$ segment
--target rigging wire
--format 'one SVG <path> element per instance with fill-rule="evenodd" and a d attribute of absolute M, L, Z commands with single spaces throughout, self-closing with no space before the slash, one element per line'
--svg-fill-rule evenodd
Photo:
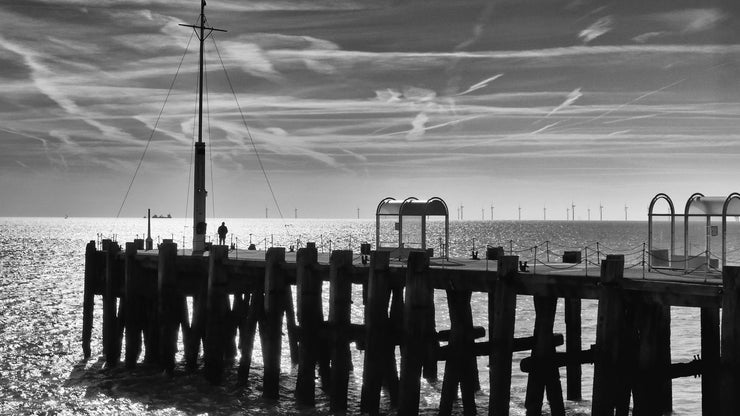
<path fill-rule="evenodd" d="M 132 178 L 116 215 L 118 219 L 126 201 L 134 182 L 143 162 L 144 158 L 153 138 L 167 102 L 172 92 L 176 80 L 192 40 L 193 34 L 191 35 L 178 65 L 176 73 L 173 78 L 164 101 L 146 144 L 145 148 L 140 158 Z"/>
<path fill-rule="evenodd" d="M 287 225 L 274 191 L 265 169 L 253 137 L 247 123 L 243 112 L 238 101 L 236 94 L 217 45 L 213 35 L 211 37 L 220 62 L 225 74 L 226 79 L 236 103 L 242 121 L 246 129 L 248 137 L 255 153 L 259 166 L 265 179 L 273 200 L 281 219 L 284 223 L 287 232 L 288 225 Z"/>

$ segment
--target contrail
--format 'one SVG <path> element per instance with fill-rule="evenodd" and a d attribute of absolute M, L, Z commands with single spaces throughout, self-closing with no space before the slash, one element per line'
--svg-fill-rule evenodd
<path fill-rule="evenodd" d="M 575 102 L 579 98 L 583 95 L 581 91 L 580 87 L 569 93 L 565 101 L 557 107 L 548 113 L 545 117 L 546 118 L 550 117 L 553 114 L 569 106 Z"/>
<path fill-rule="evenodd" d="M 469 87 L 466 91 L 456 94 L 457 96 L 461 96 L 482 88 L 487 87 L 489 83 L 499 78 L 505 74 L 501 73 L 486 79 Z"/>

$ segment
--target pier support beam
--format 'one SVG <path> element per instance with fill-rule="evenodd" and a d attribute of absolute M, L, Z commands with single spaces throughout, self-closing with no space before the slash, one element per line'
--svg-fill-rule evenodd
<path fill-rule="evenodd" d="M 390 319 L 388 313 L 391 291 L 389 271 L 390 252 L 386 251 L 373 251 L 370 256 L 370 263 L 367 290 L 367 301 L 365 307 L 366 340 L 363 371 L 363 382 L 361 396 L 361 411 L 374 415 L 379 415 L 380 395 L 384 377 L 388 367 L 389 359 L 395 367 L 394 347 L 391 330 Z"/>
<path fill-rule="evenodd" d="M 720 374 L 721 415 L 726 416 L 735 415 L 740 407 L 740 267 L 724 266 L 723 273 L 722 316 Z"/>
<path fill-rule="evenodd" d="M 140 289 L 138 284 L 139 272 L 135 258 L 137 251 L 137 247 L 135 243 L 127 242 L 125 246 L 124 269 L 125 276 L 124 289 L 124 297 L 123 301 L 126 319 L 125 322 L 125 367 L 131 369 L 135 367 L 141 352 L 142 334 L 143 327 L 142 322 L 142 309 L 139 305 L 144 303 L 142 298 L 139 294 Z"/>
<path fill-rule="evenodd" d="M 228 351 L 227 342 L 233 342 L 233 338 L 229 340 L 230 331 L 227 327 L 230 315 L 227 290 L 228 278 L 223 264 L 228 257 L 228 246 L 220 245 L 215 245 L 210 248 L 206 311 L 207 320 L 204 342 L 204 367 L 206 378 L 212 383 L 217 384 L 221 383 L 224 367 L 224 362 Z"/>
<path fill-rule="evenodd" d="M 97 275 L 97 253 L 95 241 L 91 240 L 86 246 L 85 257 L 84 291 L 83 296 L 83 317 L 82 340 L 83 355 L 86 360 L 91 357 L 91 342 L 93 322 L 94 305 L 95 287 L 95 283 Z"/>
<path fill-rule="evenodd" d="M 316 368 L 321 347 L 321 334 L 324 321 L 321 296 L 323 283 L 318 267 L 316 246 L 298 249 L 296 260 L 296 270 L 297 316 L 299 324 L 299 359 L 295 393 L 296 401 L 300 404 L 315 405 L 315 380 Z"/>
<path fill-rule="evenodd" d="M 582 341 L 581 330 L 582 322 L 581 317 L 582 303 L 580 298 L 566 298 L 564 305 L 566 332 L 566 353 L 570 355 L 580 354 L 582 347 Z M 567 389 L 567 399 L 573 401 L 578 401 L 582 400 L 582 367 L 580 363 L 575 361 L 571 361 L 566 365 Z"/>
<path fill-rule="evenodd" d="M 429 346 L 434 339 L 434 313 L 433 290 L 428 278 L 429 262 L 428 253 L 420 251 L 413 251 L 409 254 L 406 281 L 406 287 L 404 311 L 404 340 L 401 349 L 401 365 L 399 415 L 414 415 L 419 413 L 420 380 L 423 365 L 426 360 Z"/>
<path fill-rule="evenodd" d="M 117 277 L 118 269 L 116 262 L 116 257 L 121 248 L 116 242 L 109 240 L 103 240 L 106 261 L 105 272 L 105 288 L 103 292 L 103 351 L 106 358 L 106 367 L 116 367 L 120 359 L 121 351 L 121 341 L 120 330 L 122 317 L 117 314 L 117 290 L 119 286 L 119 282 Z"/>
<path fill-rule="evenodd" d="M 351 366 L 351 359 L 349 343 L 351 317 L 352 289 L 351 277 L 352 273 L 352 258 L 353 254 L 351 250 L 334 250 L 330 257 L 330 284 L 329 313 L 328 324 L 332 333 L 331 362 L 330 411 L 335 412 L 343 412 L 347 410 L 349 373 Z"/>
<path fill-rule="evenodd" d="M 720 308 L 712 307 L 701 308 L 701 357 L 703 365 L 703 371 L 701 379 L 702 403 L 702 415 L 713 415 L 720 414 L 720 377 L 719 373 L 720 363 Z"/>
<path fill-rule="evenodd" d="M 177 300 L 177 281 L 176 270 L 177 244 L 169 240 L 164 240 L 159 246 L 158 269 L 158 291 L 159 339 L 159 361 L 166 373 L 171 375 L 174 369 L 178 335 L 179 315 Z"/>
<path fill-rule="evenodd" d="M 452 413 L 453 403 L 456 398 L 459 385 L 462 397 L 463 411 L 465 415 L 473 415 L 477 413 L 475 398 L 475 393 L 479 388 L 477 364 L 477 358 L 475 354 L 475 337 L 472 316 L 471 303 L 472 292 L 468 290 L 459 291 L 452 289 L 447 289 L 447 299 L 451 325 L 440 403 L 439 415 L 448 415 Z"/>
<path fill-rule="evenodd" d="M 669 337 L 670 309 L 661 304 L 653 303 L 638 303 L 634 305 L 636 317 L 640 317 L 634 321 L 639 338 L 639 343 L 637 354 L 636 372 L 633 385 L 633 399 L 634 405 L 633 414 L 638 415 L 661 415 L 670 412 L 671 402 L 670 351 Z"/>
<path fill-rule="evenodd" d="M 282 327 L 285 293 L 284 265 L 285 261 L 285 247 L 270 247 L 266 254 L 264 293 L 265 328 L 261 332 L 261 338 L 263 331 L 266 336 L 262 341 L 263 347 L 264 372 L 263 383 L 263 397 L 276 400 L 279 396 L 279 382 L 282 340 Z"/>
<path fill-rule="evenodd" d="M 537 364 L 529 374 L 527 385 L 525 404 L 527 415 L 541 415 L 544 394 L 546 390 L 552 416 L 564 416 L 565 414 L 559 371 L 554 359 L 555 355 L 555 346 L 553 329 L 558 298 L 550 297 L 534 296 L 535 317 L 534 338 L 535 344 L 532 350 L 532 357 Z"/>
<path fill-rule="evenodd" d="M 504 256 L 498 259 L 497 274 L 489 289 L 488 300 L 489 328 L 491 349 L 489 354 L 490 370 L 490 391 L 489 416 L 509 416 L 513 344 L 516 309 L 516 290 L 513 283 L 518 277 L 518 256 Z"/>
<path fill-rule="evenodd" d="M 626 307 L 620 282 L 623 278 L 624 272 L 624 255 L 607 255 L 606 259 L 601 262 L 601 294 L 599 298 L 596 337 L 596 353 L 594 365 L 594 376 L 592 402 L 592 416 L 613 415 L 620 404 L 625 376 L 622 366 L 622 355 L 623 343 L 622 337 L 625 333 Z"/>

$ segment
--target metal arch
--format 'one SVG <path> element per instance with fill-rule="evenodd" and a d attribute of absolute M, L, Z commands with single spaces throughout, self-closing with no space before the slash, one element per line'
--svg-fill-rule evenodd
<path fill-rule="evenodd" d="M 376 209 L 376 216 L 380 215 L 380 210 L 382 206 L 391 201 L 395 201 L 395 198 L 391 197 L 387 197 L 382 200 L 381 200 Z"/>
<path fill-rule="evenodd" d="M 684 215 L 684 269 L 685 273 L 688 269 L 689 249 L 689 243 L 688 239 L 689 235 L 688 231 L 689 225 L 689 210 L 692 202 L 696 199 L 700 197 L 704 197 L 704 194 L 698 192 L 691 195 L 687 201 L 685 206 Z"/>
<path fill-rule="evenodd" d="M 380 248 L 380 213 L 381 207 L 391 201 L 395 201 L 395 198 L 389 197 L 387 197 L 382 200 L 381 200 L 376 209 L 376 249 Z"/>
<path fill-rule="evenodd" d="M 444 255 L 445 259 L 449 259 L 449 212 L 448 207 L 446 203 L 442 198 L 438 197 L 431 197 L 428 201 L 436 200 L 440 202 L 443 206 L 445 211 L 445 240 Z"/>
<path fill-rule="evenodd" d="M 723 205 L 722 218 L 722 268 L 726 267 L 727 247 L 726 243 L 727 237 L 727 211 L 730 203 L 732 199 L 740 199 L 740 193 L 732 192 L 726 199 Z"/>
<path fill-rule="evenodd" d="M 652 200 L 649 205 L 648 218 L 648 270 L 652 270 L 652 247 L 653 225 L 653 210 L 655 205 L 659 200 L 663 199 L 667 201 L 670 209 L 671 217 L 670 256 L 671 258 L 674 254 L 675 248 L 675 210 L 674 205 L 670 197 L 664 193 L 658 193 Z"/>
<path fill-rule="evenodd" d="M 399 208 L 398 217 L 398 221 L 399 225 L 398 229 L 399 237 L 398 239 L 399 243 L 399 247 L 403 247 L 403 239 L 402 241 L 403 233 L 403 216 L 404 206 L 410 202 L 418 200 L 416 197 L 409 197 L 404 199 Z"/>

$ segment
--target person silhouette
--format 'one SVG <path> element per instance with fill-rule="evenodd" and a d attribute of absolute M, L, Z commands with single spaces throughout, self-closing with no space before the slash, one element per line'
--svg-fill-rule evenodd
<path fill-rule="evenodd" d="M 228 233 L 228 229 L 225 225 L 225 222 L 222 222 L 221 226 L 219 226 L 217 230 L 219 237 L 219 245 L 225 245 L 225 241 L 227 233 Z"/>

